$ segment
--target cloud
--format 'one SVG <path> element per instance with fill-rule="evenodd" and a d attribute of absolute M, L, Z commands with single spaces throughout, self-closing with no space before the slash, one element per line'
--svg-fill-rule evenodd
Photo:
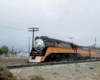
<path fill-rule="evenodd" d="M 100 27 L 99 29 L 100 23 L 99 24 L 100 18 L 100 1 L 98 0 L 76 0 L 37 0 L 16 0 L 18 1 L 12 0 L 7 1 L 3 0 L 0 0 L 0 26 L 5 26 L 10 27 L 27 30 L 25 33 L 25 31 L 21 31 L 9 29 L 3 28 L 0 27 L 0 34 L 2 34 L 2 36 L 0 35 L 1 36 L 0 41 L 2 40 L 1 44 L 2 43 L 3 45 L 6 41 L 6 44 L 10 43 L 11 45 L 15 45 L 18 44 L 20 45 L 16 47 L 22 46 L 27 46 L 28 44 L 28 37 L 31 37 L 33 33 L 29 32 L 28 33 L 28 28 L 31 27 L 37 27 L 39 28 L 39 32 L 35 32 L 35 36 L 48 36 L 50 37 L 59 39 L 64 40 L 68 39 L 70 37 L 74 37 L 74 39 L 73 39 L 76 44 L 85 45 L 90 45 L 94 44 L 94 39 L 96 36 L 97 40 L 98 45 L 99 44 L 100 38 L 99 36 L 100 32 Z"/>

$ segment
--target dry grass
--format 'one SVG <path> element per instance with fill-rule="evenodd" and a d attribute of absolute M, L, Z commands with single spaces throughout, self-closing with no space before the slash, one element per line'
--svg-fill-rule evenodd
<path fill-rule="evenodd" d="M 45 80 L 44 77 L 43 77 L 40 75 L 36 75 L 32 76 L 29 76 L 32 78 L 29 80 Z"/>
<path fill-rule="evenodd" d="M 9 70 L 8 68 L 1 66 L 0 67 L 0 80 L 17 80 L 17 78 L 15 77 L 13 77 L 13 75 Z"/>
<path fill-rule="evenodd" d="M 0 58 L 0 65 L 4 64 L 2 65 L 7 64 L 11 64 L 18 63 L 22 63 L 27 62 L 28 59 L 24 58 Z"/>

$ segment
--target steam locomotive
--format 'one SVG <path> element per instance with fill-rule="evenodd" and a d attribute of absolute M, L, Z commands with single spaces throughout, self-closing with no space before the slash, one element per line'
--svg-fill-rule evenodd
<path fill-rule="evenodd" d="M 95 48 L 96 49 L 94 49 L 87 47 L 77 45 L 73 43 L 60 40 L 52 38 L 50 38 L 46 36 L 42 36 L 38 37 L 38 35 L 35 39 L 34 44 L 34 46 L 31 51 L 29 57 L 29 62 L 46 62 L 61 61 L 71 61 L 76 60 L 91 59 L 100 59 L 100 50 Z"/>

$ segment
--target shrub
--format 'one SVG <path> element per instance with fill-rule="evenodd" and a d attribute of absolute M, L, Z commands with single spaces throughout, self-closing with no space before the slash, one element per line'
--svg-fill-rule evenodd
<path fill-rule="evenodd" d="M 8 68 L 1 66 L 0 67 L 0 80 L 18 80 L 14 77 L 13 76 L 13 75 L 9 70 Z"/>
<path fill-rule="evenodd" d="M 7 53 L 9 51 L 8 46 L 5 45 L 0 48 L 2 54 L 3 53 Z"/>
<path fill-rule="evenodd" d="M 33 76 L 32 76 L 30 80 L 46 80 L 40 75 L 35 75 Z"/>

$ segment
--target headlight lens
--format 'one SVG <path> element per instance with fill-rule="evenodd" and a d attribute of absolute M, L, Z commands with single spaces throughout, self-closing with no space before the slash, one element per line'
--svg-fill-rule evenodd
<path fill-rule="evenodd" d="M 35 40 L 34 44 L 34 48 L 36 51 L 40 51 L 44 49 L 43 48 L 45 47 L 45 45 L 42 39 L 38 39 L 36 40 Z"/>

